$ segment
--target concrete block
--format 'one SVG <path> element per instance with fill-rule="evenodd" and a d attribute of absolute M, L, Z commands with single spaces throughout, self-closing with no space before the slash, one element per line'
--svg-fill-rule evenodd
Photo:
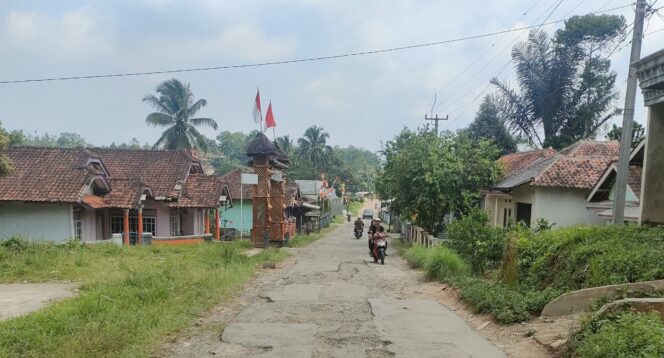
<path fill-rule="evenodd" d="M 607 298 L 614 299 L 625 297 L 642 295 L 644 293 L 664 290 L 664 280 L 657 280 L 655 281 L 647 281 L 627 284 L 613 285 L 584 289 L 566 293 L 558 297 L 545 306 L 541 315 L 543 317 L 552 317 L 578 313 L 586 311 L 598 300 Z"/>

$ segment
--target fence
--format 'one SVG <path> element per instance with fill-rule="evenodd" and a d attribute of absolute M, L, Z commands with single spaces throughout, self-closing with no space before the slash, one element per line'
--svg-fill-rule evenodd
<path fill-rule="evenodd" d="M 411 223 L 404 222 L 401 226 L 401 239 L 413 245 L 417 245 L 427 247 L 432 247 L 438 245 L 444 241 L 443 239 L 440 239 L 428 233 L 423 229 Z"/>

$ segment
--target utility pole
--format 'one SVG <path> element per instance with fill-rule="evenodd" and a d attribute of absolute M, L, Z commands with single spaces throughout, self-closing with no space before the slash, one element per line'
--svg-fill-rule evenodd
<path fill-rule="evenodd" d="M 623 225 L 627 179 L 629 168 L 629 158 L 631 147 L 633 121 L 635 105 L 637 81 L 636 71 L 632 64 L 640 59 L 645 13 L 647 4 L 645 0 L 637 0 L 631 51 L 625 102 L 622 127 L 620 141 L 620 151 L 615 192 L 612 221 L 614 225 Z"/>
<path fill-rule="evenodd" d="M 439 117 L 437 114 L 434 118 L 433 115 L 430 117 L 425 114 L 425 120 L 435 121 L 435 128 L 436 136 L 438 136 L 438 129 L 439 127 L 438 122 L 442 120 L 448 120 L 448 117 L 450 116 L 446 115 L 443 119 L 443 117 Z"/>

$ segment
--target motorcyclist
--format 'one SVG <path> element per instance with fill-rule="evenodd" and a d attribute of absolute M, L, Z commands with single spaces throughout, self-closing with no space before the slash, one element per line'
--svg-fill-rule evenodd
<path fill-rule="evenodd" d="M 387 238 L 387 235 L 383 226 L 379 226 L 378 228 L 378 232 L 374 235 L 374 238 L 377 239 L 381 238 L 385 239 Z M 385 241 L 385 256 L 389 256 L 387 254 L 387 246 L 388 244 L 386 239 Z"/>
<path fill-rule="evenodd" d="M 363 231 L 364 226 L 364 222 L 363 221 L 359 216 L 356 221 L 354 223 L 354 229 L 355 231 L 359 230 Z"/>
<path fill-rule="evenodd" d="M 371 224 L 368 230 L 368 234 L 369 238 L 368 241 L 368 245 L 370 253 L 370 256 L 372 256 L 373 250 L 373 240 L 374 236 L 378 231 L 378 229 L 380 225 L 380 219 L 376 219 L 371 221 Z"/>

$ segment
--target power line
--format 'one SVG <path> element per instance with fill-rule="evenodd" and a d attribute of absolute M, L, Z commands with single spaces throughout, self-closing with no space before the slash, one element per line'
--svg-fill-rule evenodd
<path fill-rule="evenodd" d="M 470 81 L 479 75 L 492 63 L 496 60 L 516 42 L 520 38 L 521 34 L 518 34 L 512 41 L 490 60 L 486 63 L 477 71 L 471 77 L 467 78 L 465 83 L 461 85 L 453 95 L 445 99 L 440 105 L 442 108 L 443 104 L 454 103 L 453 98 L 464 98 L 475 90 L 477 86 L 469 91 L 461 92 L 460 90 L 470 84 Z M 549 19 L 561 3 L 564 0 L 558 0 L 558 2 L 553 4 L 544 10 L 545 11 L 534 20 L 536 22 L 543 16 L 548 13 L 549 15 L 544 19 L 540 25 L 536 25 L 530 26 L 540 28 Z M 500 72 L 501 74 L 507 65 L 506 64 Z M 495 77 L 498 75 L 494 75 L 491 77 Z"/>
<path fill-rule="evenodd" d="M 463 115 L 467 109 L 481 97 L 490 87 L 492 83 L 488 83 L 471 101 L 466 102 L 459 113 L 451 121 L 447 122 L 450 123 L 454 121 Z M 539 29 L 546 24 L 548 20 L 558 8 L 562 4 L 563 0 L 559 0 L 557 3 L 542 22 L 541 24 L 536 26 Z M 493 75 L 492 78 L 500 76 L 509 65 L 512 61 L 511 57 L 508 62 L 499 70 L 497 74 Z M 568 15 L 575 11 L 578 7 L 582 1 L 570 11 Z M 512 45 L 518 38 L 517 36 L 512 42 Z M 546 11 L 552 8 L 550 7 Z"/>
<path fill-rule="evenodd" d="M 448 124 L 453 122 L 459 118 L 467 109 L 481 97 L 483 93 L 487 91 L 491 87 L 490 83 L 482 89 L 477 96 L 476 96 L 470 101 L 465 104 L 460 112 L 453 118 L 447 122 Z M 622 44 L 632 30 L 623 36 L 616 46 L 606 58 L 609 58 L 615 51 L 619 52 L 623 50 L 631 41 L 626 45 L 619 49 L 618 49 Z M 590 12 L 593 14 L 597 14 L 612 11 L 614 10 L 632 6 L 634 4 L 630 2 L 630 4 L 606 10 L 600 11 Z M 492 77 L 498 77 L 511 62 L 511 58 L 506 65 L 498 72 L 499 74 Z M 656 13 L 659 8 L 653 10 L 652 7 L 658 0 L 656 0 L 650 5 L 652 13 Z M 569 14 L 574 11 L 579 7 L 580 3 L 565 16 L 569 18 Z M 603 8 L 612 1 L 609 1 L 602 6 Z M 626 26 L 631 26 L 633 23 L 630 24 Z M 664 29 L 660 30 L 656 32 L 664 30 Z M 547 24 L 541 24 L 544 25 L 549 25 Z M 650 34 L 646 34 L 645 36 Z"/>
<path fill-rule="evenodd" d="M 295 59 L 254 63 L 205 67 L 165 70 L 108 74 L 81 75 L 75 76 L 51 77 L 14 80 L 0 80 L 0 84 L 9 84 L 60 81 L 122 77 L 130 77 L 151 75 L 194 72 L 259 67 L 298 63 L 319 61 L 383 53 L 393 52 L 440 45 L 494 36 L 510 32 L 522 31 L 544 25 L 548 25 L 560 23 L 568 19 L 561 19 L 543 24 L 499 31 L 488 33 L 432 42 L 409 45 L 397 47 L 373 50 L 361 51 L 334 55 Z M 606 12 L 616 10 L 616 8 L 603 11 Z"/>

